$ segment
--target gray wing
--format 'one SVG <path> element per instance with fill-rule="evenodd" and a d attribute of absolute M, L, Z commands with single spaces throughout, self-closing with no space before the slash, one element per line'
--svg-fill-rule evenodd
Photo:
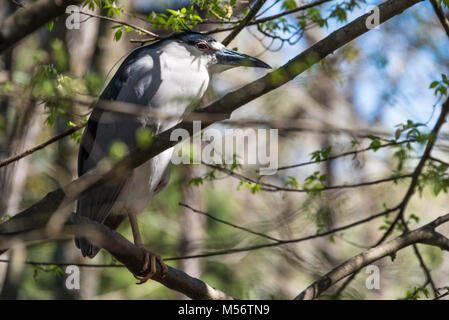
<path fill-rule="evenodd" d="M 156 132 L 159 125 L 156 120 L 150 120 L 144 123 L 135 116 L 123 113 L 109 111 L 95 107 L 90 117 L 82 138 L 78 158 L 78 175 L 81 176 L 94 169 L 101 160 L 108 156 L 111 145 L 116 142 L 124 143 L 130 152 L 136 148 L 136 130 L 144 125 L 148 126 Z M 145 55 L 143 60 L 135 50 L 122 64 L 102 94 L 100 99 L 126 102 L 146 106 L 157 91 L 160 84 L 160 71 L 152 67 L 158 64 L 153 63 L 154 59 L 150 54 Z M 109 214 L 112 207 L 127 181 L 127 177 L 120 177 L 95 189 L 78 200 L 76 213 L 98 222 L 104 223 Z M 84 256 L 94 257 L 100 249 L 94 247 L 85 239 L 76 239 L 76 244 L 81 250 Z"/>
<path fill-rule="evenodd" d="M 100 161 L 109 156 L 109 151 L 112 144 L 119 142 L 125 144 L 130 152 L 136 148 L 135 131 L 143 125 L 134 117 L 128 115 L 120 114 L 99 109 L 95 109 L 92 114 L 82 138 L 78 159 L 78 174 L 81 176 L 95 168 Z M 98 222 L 103 223 L 126 182 L 126 177 L 121 177 L 114 180 L 93 190 L 78 201 L 78 206 L 77 213 Z"/>

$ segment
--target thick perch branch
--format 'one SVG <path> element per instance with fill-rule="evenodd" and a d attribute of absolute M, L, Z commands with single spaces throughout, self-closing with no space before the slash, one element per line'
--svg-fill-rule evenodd
<path fill-rule="evenodd" d="M 170 141 L 170 134 L 179 127 L 192 133 L 191 122 L 180 124 L 154 137 L 152 145 L 148 148 L 135 150 L 111 168 L 105 167 L 98 167 L 86 175 L 75 180 L 65 187 L 51 192 L 44 198 L 29 208 L 21 212 L 0 226 L 0 234 L 22 233 L 41 228 L 51 227 L 53 232 L 58 231 L 58 226 L 62 227 L 68 217 L 63 209 L 81 196 L 91 191 L 95 188 L 117 177 L 128 173 L 135 168 L 167 149 L 175 145 L 179 141 Z M 300 54 L 283 66 L 261 78 L 239 89 L 232 92 L 201 110 L 202 114 L 213 114 L 215 122 L 229 118 L 232 112 L 241 106 L 281 86 L 294 78 L 336 50 L 368 31 L 365 23 L 370 14 L 365 14 L 331 34 Z M 389 0 L 379 6 L 381 24 L 422 0 Z M 137 251 L 129 256 L 122 256 L 118 258 L 133 271 L 134 264 L 137 260 Z M 117 239 L 113 232 L 101 230 L 105 234 Z M 113 247 L 103 247 L 107 250 L 114 254 Z M 54 2 L 42 0 L 35 5 Z M 120 240 L 116 245 L 125 245 L 124 240 Z M 180 291 L 178 287 L 175 288 L 164 282 L 169 287 Z M 20 39 L 15 36 L 15 40 L 7 45 L 9 45 Z M 196 296 L 204 296 L 204 291 Z M 64 1 L 68 4 L 77 1 Z M 177 270 L 179 277 L 189 277 L 181 275 Z M 209 122 L 203 129 L 213 123 Z M 1 49 L 4 42 L 3 40 L 0 44 Z M 109 244 L 106 240 L 105 246 Z M 177 285 L 181 285 L 180 281 Z"/>
<path fill-rule="evenodd" d="M 9 248 L 9 245 L 18 241 L 32 241 L 47 240 L 50 238 L 56 239 L 69 236 L 81 236 L 86 237 L 95 245 L 101 247 L 106 250 L 118 260 L 123 263 L 130 272 L 139 276 L 143 276 L 146 274 L 141 269 L 144 263 L 144 254 L 141 248 L 138 247 L 118 233 L 101 224 L 75 214 L 71 214 L 68 222 L 64 228 L 57 234 L 49 236 L 46 230 L 35 230 L 18 234 L 0 228 L 0 250 Z M 159 282 L 169 288 L 180 292 L 193 299 L 210 300 L 214 300 L 233 299 L 233 298 L 218 290 L 198 279 L 190 276 L 182 271 L 168 266 L 168 271 L 165 277 L 161 278 L 160 267 L 157 263 L 157 271 L 155 275 L 152 279 Z"/>
<path fill-rule="evenodd" d="M 449 251 L 449 239 L 434 230 L 436 227 L 448 221 L 449 221 L 449 214 L 446 214 L 426 225 L 413 231 L 407 232 L 396 238 L 395 239 L 373 248 L 353 257 L 337 267 L 324 276 L 319 279 L 299 294 L 295 299 L 300 300 L 310 300 L 315 298 L 331 286 L 343 278 L 380 259 L 387 256 L 394 256 L 396 252 L 408 246 L 419 243 L 436 246 L 444 250 Z"/>
<path fill-rule="evenodd" d="M 33 32 L 51 20 L 65 13 L 66 7 L 70 5 L 77 5 L 84 1 L 82 0 L 41 0 L 28 7 L 23 9 L 19 9 L 16 13 L 8 17 L 1 22 L 0 23 L 0 52 L 13 45 L 29 34 Z"/>

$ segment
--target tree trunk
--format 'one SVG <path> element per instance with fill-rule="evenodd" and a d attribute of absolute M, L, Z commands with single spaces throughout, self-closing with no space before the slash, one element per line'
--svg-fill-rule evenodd
<path fill-rule="evenodd" d="M 205 217 L 199 214 L 192 212 L 189 208 L 182 208 L 180 223 L 181 228 L 179 246 L 179 252 L 180 256 L 193 255 L 203 252 L 203 240 L 205 232 Z M 192 165 L 183 168 L 183 181 L 182 185 L 183 195 L 183 202 L 184 202 L 199 210 L 203 210 L 205 205 L 204 200 L 204 191 L 202 187 L 198 187 L 193 185 L 189 185 L 189 181 L 193 178 L 201 175 L 201 170 L 199 166 Z M 194 277 L 201 277 L 203 269 L 203 263 L 201 259 L 187 259 L 185 260 L 180 260 L 179 268 L 188 274 Z M 179 294 L 178 299 L 188 299 L 185 295 Z"/>

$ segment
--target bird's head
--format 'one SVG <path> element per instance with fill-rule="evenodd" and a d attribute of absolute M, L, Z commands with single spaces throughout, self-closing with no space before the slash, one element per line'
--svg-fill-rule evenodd
<path fill-rule="evenodd" d="M 222 44 L 211 37 L 210 36 L 199 33 L 189 31 L 187 32 L 179 33 L 174 36 L 176 40 L 184 44 L 192 54 L 194 56 L 199 58 L 207 64 L 207 68 L 213 73 L 225 71 L 231 68 L 240 66 L 266 68 L 271 68 L 269 65 L 259 59 L 227 48 Z"/>

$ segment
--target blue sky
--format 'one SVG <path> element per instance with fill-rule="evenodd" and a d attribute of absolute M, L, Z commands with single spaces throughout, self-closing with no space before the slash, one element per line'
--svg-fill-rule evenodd
<path fill-rule="evenodd" d="M 398 90 L 391 100 L 386 103 L 382 113 L 381 121 L 385 127 L 393 129 L 395 125 L 410 119 L 416 122 L 426 122 L 433 118 L 429 123 L 431 126 L 438 113 L 433 113 L 433 107 L 438 100 L 428 86 L 434 80 L 440 80 L 440 73 L 448 73 L 447 68 L 442 70 L 435 60 L 434 51 L 427 48 L 411 51 L 408 40 L 425 36 L 427 31 L 437 45 L 437 52 L 443 57 L 449 58 L 449 41 L 442 28 L 430 34 L 429 30 L 423 30 L 422 25 L 418 24 L 415 15 L 426 16 L 436 20 L 432 7 L 427 1 L 416 5 L 382 25 L 376 30 L 372 30 L 355 41 L 364 56 L 379 54 L 384 56 L 388 62 L 384 68 L 380 68 L 373 59 L 364 59 L 354 90 L 354 95 L 355 108 L 363 118 L 368 120 L 372 119 L 380 103 L 380 97 L 384 90 L 390 90 L 387 78 L 398 77 Z M 286 62 L 305 49 L 305 41 L 303 40 L 294 46 L 285 45 L 281 52 Z M 381 2 L 369 1 L 348 15 L 348 22 L 365 13 L 367 6 L 376 4 Z M 324 37 L 343 25 L 333 20 L 329 20 L 329 27 L 321 29 Z M 264 16 L 277 13 L 282 10 L 279 4 L 267 11 Z M 324 17 L 327 10 L 325 9 L 321 11 Z M 294 19 L 294 15 L 290 15 L 288 19 Z M 329 8 L 330 4 L 322 7 Z"/>

